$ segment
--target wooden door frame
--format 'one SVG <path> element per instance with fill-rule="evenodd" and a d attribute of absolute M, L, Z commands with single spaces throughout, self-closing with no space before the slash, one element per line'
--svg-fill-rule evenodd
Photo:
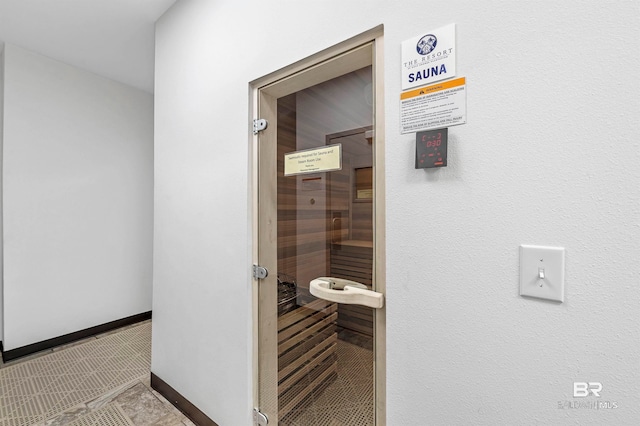
<path fill-rule="evenodd" d="M 368 31 L 254 81 L 250 83 L 250 93 L 249 124 L 256 118 L 275 117 L 275 111 L 265 110 L 265 100 L 270 96 L 272 101 L 286 94 L 295 92 L 352 71 L 353 63 L 359 60 L 357 55 L 366 54 L 362 47 L 371 43 L 372 59 L 375 113 L 373 126 L 375 134 L 374 167 L 375 172 L 374 185 L 374 221 L 376 231 L 374 237 L 374 279 L 376 283 L 376 291 L 386 294 L 385 182 L 384 74 L 383 47 L 383 26 L 381 25 Z M 376 408 L 375 417 L 377 426 L 386 426 L 386 307 L 376 310 L 374 347 L 375 355 L 374 371 Z M 251 210 L 251 258 L 254 265 L 266 259 L 259 259 L 259 209 L 258 198 L 260 181 L 259 176 L 258 135 L 249 134 L 249 159 L 251 174 L 249 193 Z M 258 307 L 260 303 L 259 281 L 251 277 L 252 299 L 253 336 L 252 367 L 253 401 L 254 407 L 259 407 L 260 388 L 259 379 L 259 351 L 260 323 L 258 313 Z M 331 67 L 325 67 L 328 61 L 331 61 Z M 278 125 L 274 119 L 270 125 Z M 277 375 L 277 364 L 274 370 Z"/>

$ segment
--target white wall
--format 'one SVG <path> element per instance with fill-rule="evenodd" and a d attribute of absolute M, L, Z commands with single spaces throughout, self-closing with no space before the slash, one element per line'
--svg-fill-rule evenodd
<path fill-rule="evenodd" d="M 385 25 L 385 89 L 386 93 L 388 424 L 479 425 L 514 424 L 636 424 L 640 416 L 638 305 L 639 301 L 640 177 L 639 121 L 640 15 L 637 2 L 515 2 L 417 1 L 215 2 L 187 0 L 177 3 L 157 24 L 156 81 L 156 155 L 153 371 L 222 425 L 250 424 L 251 394 L 251 315 L 248 183 L 248 82 L 381 23 Z M 449 164 L 444 170 L 414 170 L 414 136 L 399 134 L 400 42 L 451 22 L 457 24 L 458 72 L 468 79 L 468 124 L 450 129 Z M 566 246 L 566 300 L 560 305 L 518 297 L 518 245 L 522 243 Z M 617 410 L 558 409 L 558 401 L 572 401 L 573 381 L 599 381 L 604 385 L 601 401 L 616 401 Z"/>
<path fill-rule="evenodd" d="M 2 158 L 3 146 L 3 133 L 4 107 L 4 43 L 0 43 L 0 343 L 3 339 L 4 329 L 3 323 L 4 319 L 3 284 L 3 275 L 2 271 L 3 263 L 3 248 L 2 237 L 3 233 L 2 226 L 3 228 L 2 211 L 2 168 L 3 162 Z"/>
<path fill-rule="evenodd" d="M 151 309 L 153 192 L 153 96 L 147 93 L 7 44 L 5 48 L 5 89 L 3 169 L 4 251 L 4 348 L 8 350 L 147 311 Z"/>

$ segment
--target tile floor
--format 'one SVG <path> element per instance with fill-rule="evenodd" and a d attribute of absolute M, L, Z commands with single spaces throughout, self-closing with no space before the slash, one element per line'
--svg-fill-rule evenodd
<path fill-rule="evenodd" d="M 39 353 L 5 364 L 0 363 L 0 426 L 61 426 L 193 426 L 195 425 L 150 386 L 151 321 L 147 321 L 72 344 Z M 373 425 L 372 341 L 342 334 L 338 344 L 338 373 L 332 381 L 316 392 L 281 422 L 286 426 L 320 426 Z M 336 405 L 341 400 L 344 404 Z"/>
<path fill-rule="evenodd" d="M 151 321 L 141 323 L 58 348 L 46 351 L 5 364 L 0 364 L 0 426 L 48 426 L 61 425 L 84 426 L 193 426 L 192 422 L 150 387 Z"/>

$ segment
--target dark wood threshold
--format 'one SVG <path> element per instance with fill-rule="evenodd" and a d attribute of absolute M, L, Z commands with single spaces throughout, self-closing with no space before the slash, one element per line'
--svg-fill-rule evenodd
<path fill-rule="evenodd" d="M 159 393 L 193 422 L 198 426 L 219 426 L 215 422 L 173 388 L 157 376 L 152 371 L 151 376 L 151 387 Z"/>
<path fill-rule="evenodd" d="M 96 326 L 43 341 L 6 351 L 1 351 L 4 362 L 10 361 L 38 352 L 77 341 L 122 327 L 144 321 L 152 318 L 152 311 L 147 312 L 135 315 Z"/>

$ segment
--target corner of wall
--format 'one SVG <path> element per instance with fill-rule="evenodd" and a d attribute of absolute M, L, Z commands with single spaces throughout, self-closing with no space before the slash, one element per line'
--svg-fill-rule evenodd
<path fill-rule="evenodd" d="M 3 192 L 2 188 L 3 186 L 3 146 L 4 124 L 4 61 L 5 53 L 4 49 L 5 45 L 4 42 L 0 42 L 0 342 L 2 342 L 4 338 L 4 300 L 3 295 L 4 291 L 3 284 L 3 258 L 4 260 L 3 251 L 4 242 L 3 233 L 3 202 Z"/>
<path fill-rule="evenodd" d="M 153 102 L 149 93 L 7 43 L 4 48 L 4 127 L 2 145 L 2 221 L 0 232 L 17 233 L 17 238 L 1 242 L 0 252 L 2 275 L 1 329 L 5 352 L 150 311 L 152 295 L 153 143 Z M 32 212 L 25 217 L 24 209 Z"/>

